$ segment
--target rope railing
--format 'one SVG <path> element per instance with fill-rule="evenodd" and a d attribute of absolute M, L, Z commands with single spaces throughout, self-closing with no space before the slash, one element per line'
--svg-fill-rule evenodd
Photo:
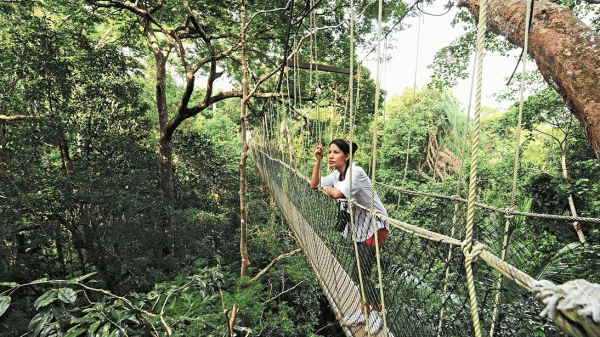
<path fill-rule="evenodd" d="M 520 216 L 549 219 L 595 223 L 600 223 L 600 218 L 580 217 L 524 212 L 509 208 L 502 208 L 477 202 L 474 205 L 479 208 L 493 211 L 510 216 Z M 460 241 L 448 236 L 426 230 L 421 228 L 377 213 L 378 216 L 394 225 L 398 228 L 411 232 L 425 238 L 429 238 L 433 240 L 460 246 Z M 466 199 L 456 196 L 449 196 L 440 194 L 416 191 L 404 189 L 376 181 L 376 184 L 405 194 L 442 199 L 467 203 Z M 299 178 L 310 184 L 310 179 L 301 172 L 279 159 L 273 157 L 264 151 L 256 149 L 269 159 L 277 162 L 281 165 L 285 167 Z M 357 206 L 369 210 L 361 205 Z M 341 201 L 348 201 L 344 199 L 338 199 Z"/>
<path fill-rule="evenodd" d="M 485 204 L 483 203 L 475 202 L 475 206 L 482 209 L 490 210 L 511 216 L 522 216 L 546 219 L 563 220 L 584 222 L 593 223 L 600 223 L 600 218 L 586 217 L 579 217 L 571 216 L 536 213 L 520 211 L 512 208 L 503 208 Z M 457 196 L 451 196 L 433 193 L 405 189 L 379 182 L 376 182 L 377 185 L 406 194 L 411 195 L 421 196 L 456 201 L 464 203 L 468 203 L 468 200 Z"/>
<path fill-rule="evenodd" d="M 445 243 L 457 246 L 461 246 L 462 242 L 454 238 L 448 236 L 424 229 L 414 225 L 383 215 L 378 212 L 374 211 L 375 216 L 387 221 L 395 227 L 405 231 L 436 242 Z M 281 160 L 274 158 L 264 151 L 256 148 L 255 150 L 271 160 L 277 162 L 299 178 L 308 183 L 310 183 L 310 179 L 297 170 Z M 369 212 L 372 210 L 359 204 L 355 204 L 355 206 Z M 337 199 L 338 202 L 346 202 L 349 200 L 343 199 Z M 326 193 L 322 192 L 325 196 Z"/>

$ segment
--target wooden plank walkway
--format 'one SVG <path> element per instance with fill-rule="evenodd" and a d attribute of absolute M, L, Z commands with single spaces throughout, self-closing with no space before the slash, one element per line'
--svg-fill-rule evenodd
<path fill-rule="evenodd" d="M 315 273 L 317 279 L 321 287 L 325 293 L 339 321 L 342 317 L 346 317 L 356 311 L 360 306 L 360 294 L 358 289 L 349 276 L 325 244 L 315 232 L 289 199 L 283 191 L 273 184 L 269 184 L 278 204 L 295 234 L 296 238 Z M 348 327 L 342 326 L 347 336 L 361 337 L 368 336 L 364 328 L 365 324 L 352 327 Z M 370 336 L 389 336 L 385 327 L 378 334 Z"/>

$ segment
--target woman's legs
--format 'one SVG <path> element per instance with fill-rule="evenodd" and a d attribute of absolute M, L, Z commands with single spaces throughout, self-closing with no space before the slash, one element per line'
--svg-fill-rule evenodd
<path fill-rule="evenodd" d="M 371 279 L 372 270 L 376 260 L 376 248 L 363 242 L 357 242 L 357 248 L 361 274 L 363 283 L 366 300 L 365 302 L 369 303 L 373 310 L 381 311 L 379 301 L 380 303 L 380 294 L 375 288 Z M 351 277 L 359 286 L 359 291 L 361 291 L 360 286 L 360 280 L 358 272 L 358 263 L 355 263 L 353 268 Z"/>
<path fill-rule="evenodd" d="M 376 247 L 370 245 L 364 242 L 359 242 L 357 245 L 358 258 L 360 263 L 360 268 L 366 300 L 363 300 L 361 295 L 361 311 L 366 312 L 368 316 L 365 329 L 368 333 L 373 334 L 377 333 L 381 328 L 383 324 L 382 315 L 382 307 L 380 301 L 380 294 L 375 288 L 371 279 L 371 277 L 373 266 L 376 262 Z M 360 285 L 360 279 L 358 273 L 358 263 L 356 263 L 352 272 L 352 278 Z"/>

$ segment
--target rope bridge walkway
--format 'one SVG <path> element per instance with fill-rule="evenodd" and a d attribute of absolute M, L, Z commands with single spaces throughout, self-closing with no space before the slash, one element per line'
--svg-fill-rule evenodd
<path fill-rule="evenodd" d="M 530 222 L 542 221 L 556 228 L 567 228 L 572 221 L 597 224 L 600 219 L 563 216 L 547 216 L 478 204 L 475 216 L 474 246 L 469 252 L 464 247 L 465 227 L 467 207 L 466 200 L 459 197 L 409 191 L 380 183 L 376 186 L 390 216 L 374 215 L 392 224 L 390 234 L 372 270 L 362 270 L 362 278 L 356 278 L 355 245 L 334 229 L 339 209 L 338 200 L 330 198 L 319 190 L 309 190 L 309 179 L 285 161 L 290 156 L 264 146 L 256 136 L 249 144 L 252 158 L 291 227 L 335 313 L 340 321 L 360 308 L 362 288 L 366 298 L 384 296 L 383 328 L 373 336 L 472 336 L 481 334 L 478 330 L 489 331 L 491 336 L 521 335 L 526 336 L 566 336 L 600 336 L 600 285 L 574 279 L 585 273 L 576 260 L 586 255 L 587 246 L 578 243 L 567 246 L 548 265 L 540 266 L 534 252 L 528 251 L 525 242 L 539 240 Z M 362 324 L 353 327 L 341 325 L 348 336 L 370 336 Z M 472 285 L 477 295 L 476 313 L 481 326 L 476 327 L 469 289 Z M 473 261 L 473 279 L 469 278 L 465 268 L 465 259 Z M 369 278 L 372 271 L 371 280 L 377 280 L 372 287 L 361 285 L 359 279 Z M 510 244 L 503 244 L 504 227 L 508 223 Z M 600 259 L 596 256 L 591 269 L 600 270 Z M 544 281 L 537 281 L 521 270 L 534 274 Z M 368 214 L 370 209 L 360 209 L 361 214 Z M 586 262 L 588 276 L 590 263 Z M 499 274 L 504 276 L 499 283 Z"/>

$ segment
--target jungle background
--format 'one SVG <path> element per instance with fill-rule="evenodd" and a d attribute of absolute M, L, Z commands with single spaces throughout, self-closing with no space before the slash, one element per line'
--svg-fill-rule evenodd
<path fill-rule="evenodd" d="M 361 97 L 356 109 L 357 164 L 370 168 L 374 103 L 379 97 L 387 117 L 378 126 L 378 181 L 413 190 L 450 191 L 468 179 L 459 173 L 468 167 L 467 110 L 450 91 L 457 78 L 470 76 L 467 66 L 473 55 L 475 21 L 463 10 L 455 21 L 465 26 L 465 34 L 437 55 L 430 84 L 406 89 L 384 102 L 385 92 L 376 93 L 375 76 L 359 64 L 357 53 L 350 56 L 349 3 L 342 1 L 219 1 L 212 2 L 162 1 L 0 1 L 0 124 L 0 336 L 77 336 L 87 332 L 98 335 L 165 336 L 342 336 L 339 326 L 281 214 L 247 154 L 246 132 L 258 132 L 265 123 L 294 136 L 289 148 L 309 173 L 315 140 L 348 136 L 348 75 L 281 67 L 281 59 L 293 55 L 298 59 L 360 70 L 355 79 Z M 560 96 L 533 70 L 524 79 L 530 94 L 524 103 L 520 177 L 516 196 L 522 211 L 595 217 L 600 217 L 600 168 L 593 150 Z M 479 201 L 502 207 L 510 204 L 520 74 L 499 98 L 515 103 L 505 111 L 484 107 Z M 600 257 L 598 226 L 581 224 L 581 231 L 543 221 L 529 224 L 535 236 L 519 238 L 533 253 L 532 267 L 555 261 L 562 249 L 585 238 L 586 244 L 579 252 L 580 276 L 595 282 L 593 272 Z M 357 2 L 356 45 L 367 54 L 376 47 L 377 5 L 364 1 Z M 383 33 L 407 28 L 400 19 L 417 13 L 410 3 L 385 1 Z M 564 1 L 576 16 L 592 18 L 590 27 L 597 32 L 600 14 L 592 3 Z M 492 32 L 487 37 L 488 49 L 502 53 L 517 48 Z M 232 90 L 213 90 L 214 80 L 227 77 Z M 390 197 L 390 210 L 401 207 Z"/>

